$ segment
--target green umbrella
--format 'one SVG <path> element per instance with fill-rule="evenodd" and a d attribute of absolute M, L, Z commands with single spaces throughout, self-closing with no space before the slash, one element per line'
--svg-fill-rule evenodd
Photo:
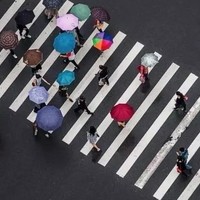
<path fill-rule="evenodd" d="M 84 4 L 82 4 L 80 3 L 75 5 L 71 8 L 70 13 L 75 15 L 80 21 L 82 21 L 86 19 L 90 16 L 91 12 L 90 8 L 86 5 Z"/>

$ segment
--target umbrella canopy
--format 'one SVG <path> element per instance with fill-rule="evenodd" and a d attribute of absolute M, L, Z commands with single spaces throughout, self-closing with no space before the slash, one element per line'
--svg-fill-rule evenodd
<path fill-rule="evenodd" d="M 28 50 L 24 55 L 23 58 L 23 62 L 28 65 L 38 65 L 43 59 L 43 54 L 40 50 L 36 49 L 30 49 L 32 50 Z"/>
<path fill-rule="evenodd" d="M 108 13 L 104 8 L 100 7 L 94 7 L 91 9 L 91 13 L 94 19 L 102 21 L 109 21 L 110 19 L 110 17 Z"/>
<path fill-rule="evenodd" d="M 46 131 L 53 131 L 60 127 L 62 124 L 63 118 L 62 114 L 60 110 L 54 106 L 46 106 L 44 107 L 38 111 L 36 119 L 36 123 L 38 127 Z"/>
<path fill-rule="evenodd" d="M 74 51 L 75 45 L 75 38 L 73 33 L 70 32 L 66 33 L 68 32 L 64 32 L 60 34 L 54 39 L 53 47 L 54 45 L 55 50 L 59 52 L 60 53 L 67 53 L 72 51 L 73 49 Z"/>
<path fill-rule="evenodd" d="M 49 95 L 45 88 L 41 86 L 34 86 L 29 92 L 29 99 L 32 101 L 37 104 L 45 103 L 47 100 Z"/>
<path fill-rule="evenodd" d="M 141 64 L 146 67 L 151 67 L 155 66 L 158 62 L 158 57 L 153 53 L 146 53 L 141 59 Z"/>
<path fill-rule="evenodd" d="M 60 73 L 59 74 L 56 81 L 58 82 L 60 86 L 70 85 L 75 79 L 75 75 L 74 72 L 66 70 Z"/>
<path fill-rule="evenodd" d="M 62 16 L 58 18 L 57 17 L 56 25 L 61 29 L 65 31 L 66 31 L 70 30 L 68 31 L 75 29 L 78 25 L 78 18 L 72 14 L 66 14 Z"/>
<path fill-rule="evenodd" d="M 97 33 L 93 39 L 93 43 L 94 47 L 95 47 L 100 50 L 103 51 L 107 49 L 109 49 L 113 42 L 113 38 L 110 34 L 103 32 L 99 32 L 101 33 Z"/>
<path fill-rule="evenodd" d="M 5 31 L 1 32 L 0 37 L 0 47 L 6 49 L 13 49 L 17 46 L 18 42 L 18 36 L 14 33 L 16 32 L 9 30 L 11 31 Z"/>
<path fill-rule="evenodd" d="M 134 112 L 134 111 L 133 107 L 127 104 L 119 104 L 115 105 L 111 110 L 110 113 L 112 118 L 117 121 L 119 122 L 122 121 L 127 121 L 133 116 Z"/>
<path fill-rule="evenodd" d="M 28 24 L 32 22 L 35 16 L 34 12 L 31 10 L 29 10 L 25 9 L 25 10 L 18 12 L 17 16 L 15 18 L 16 23 L 21 25 L 25 25 Z"/>
<path fill-rule="evenodd" d="M 59 8 L 62 4 L 63 0 L 43 0 L 43 4 L 47 9 L 50 8 Z"/>
<path fill-rule="evenodd" d="M 87 5 L 80 3 L 75 5 L 71 8 L 70 13 L 74 15 L 81 21 L 85 20 L 91 15 L 91 11 L 89 7 Z"/>

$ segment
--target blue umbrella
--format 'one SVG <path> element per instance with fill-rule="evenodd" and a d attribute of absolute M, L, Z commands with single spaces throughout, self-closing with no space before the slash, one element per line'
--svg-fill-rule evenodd
<path fill-rule="evenodd" d="M 64 32 L 60 34 L 54 39 L 54 41 L 53 46 L 55 50 L 62 54 L 70 52 L 73 50 L 74 50 L 75 46 L 75 38 L 73 33 L 71 32 Z"/>
<path fill-rule="evenodd" d="M 60 73 L 59 74 L 56 80 L 59 84 L 61 86 L 70 85 L 75 79 L 75 73 L 71 71 L 66 70 Z"/>
<path fill-rule="evenodd" d="M 38 111 L 36 119 L 36 123 L 38 127 L 46 131 L 53 131 L 57 129 L 62 125 L 63 117 L 62 113 L 61 113 L 60 109 L 59 109 L 54 106 L 46 106 L 44 107 Z"/>
<path fill-rule="evenodd" d="M 43 103 L 47 101 L 49 95 L 45 88 L 41 86 L 36 86 L 32 88 L 29 92 L 29 99 L 34 102 L 34 103 L 39 104 Z"/>

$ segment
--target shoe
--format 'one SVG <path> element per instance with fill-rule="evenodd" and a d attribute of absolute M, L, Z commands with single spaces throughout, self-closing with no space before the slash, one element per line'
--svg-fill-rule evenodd
<path fill-rule="evenodd" d="M 28 34 L 29 35 L 25 35 L 25 37 L 30 39 L 31 37 L 32 39 L 32 36 Z"/>
<path fill-rule="evenodd" d="M 67 63 L 67 60 L 65 59 L 62 61 L 65 63 Z"/>
<path fill-rule="evenodd" d="M 79 70 L 80 68 L 81 67 L 77 66 L 76 65 L 75 70 Z"/>
<path fill-rule="evenodd" d="M 97 150 L 98 152 L 102 150 L 100 149 L 99 147 Z"/>
<path fill-rule="evenodd" d="M 92 112 L 87 113 L 93 115 L 95 114 Z"/>
<path fill-rule="evenodd" d="M 23 35 L 20 37 L 23 39 L 25 39 L 25 36 Z"/>
<path fill-rule="evenodd" d="M 16 60 L 18 58 L 16 54 L 12 55 Z"/>
<path fill-rule="evenodd" d="M 34 134 L 34 136 L 36 136 L 38 132 L 38 129 L 35 129 Z"/>
<path fill-rule="evenodd" d="M 50 137 L 49 134 L 45 134 L 45 135 L 48 139 Z"/>
<path fill-rule="evenodd" d="M 74 101 L 70 98 L 68 98 L 70 102 L 72 102 Z"/>

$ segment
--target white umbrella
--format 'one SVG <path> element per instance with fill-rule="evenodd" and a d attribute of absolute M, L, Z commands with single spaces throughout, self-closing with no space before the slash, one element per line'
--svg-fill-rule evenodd
<path fill-rule="evenodd" d="M 141 59 L 141 64 L 146 67 L 151 67 L 155 66 L 158 62 L 158 57 L 153 53 L 146 53 Z"/>

